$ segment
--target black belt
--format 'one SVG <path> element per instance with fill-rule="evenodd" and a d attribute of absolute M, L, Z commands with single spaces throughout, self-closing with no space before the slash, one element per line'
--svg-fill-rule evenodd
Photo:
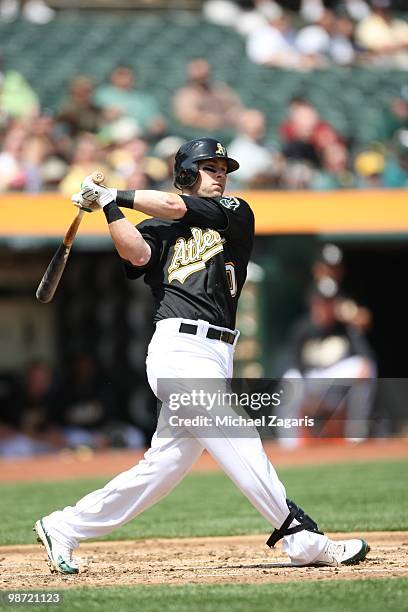
<path fill-rule="evenodd" d="M 228 331 L 220 330 L 209 326 L 206 336 L 209 339 L 219 340 L 225 342 L 229 344 L 234 344 L 236 334 Z M 181 323 L 180 325 L 179 332 L 189 334 L 196 335 L 198 331 L 198 326 L 193 324 Z"/>

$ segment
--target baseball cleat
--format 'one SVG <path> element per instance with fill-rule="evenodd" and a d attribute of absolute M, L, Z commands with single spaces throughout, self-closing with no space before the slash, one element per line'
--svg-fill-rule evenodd
<path fill-rule="evenodd" d="M 368 543 L 361 539 L 348 539 L 350 540 L 336 541 L 329 540 L 325 548 L 315 561 L 305 565 L 318 566 L 328 566 L 353 565 L 363 561 L 370 550 Z"/>
<path fill-rule="evenodd" d="M 39 519 L 35 524 L 33 530 L 37 535 L 37 541 L 41 543 L 44 546 L 48 556 L 51 572 L 57 572 L 65 574 L 76 574 L 80 571 L 72 559 L 72 549 L 55 540 L 46 529 L 42 519 Z"/>

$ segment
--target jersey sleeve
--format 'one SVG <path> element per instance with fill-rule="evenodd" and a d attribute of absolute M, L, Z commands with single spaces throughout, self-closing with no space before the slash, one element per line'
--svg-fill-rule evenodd
<path fill-rule="evenodd" d="M 214 229 L 227 238 L 233 240 L 242 240 L 247 233 L 253 234 L 254 230 L 254 215 L 248 203 L 243 199 L 230 196 L 224 196 L 221 198 L 203 198 L 181 195 L 187 207 L 187 211 L 182 220 L 189 225 L 198 227 Z"/>
<path fill-rule="evenodd" d="M 122 260 L 127 278 L 132 279 L 136 279 L 142 276 L 151 268 L 156 264 L 160 257 L 161 249 L 161 240 L 159 234 L 153 227 L 149 225 L 149 221 L 144 221 L 136 226 L 146 242 L 148 243 L 151 249 L 151 256 L 148 263 L 144 266 L 133 266 L 129 261 Z"/>

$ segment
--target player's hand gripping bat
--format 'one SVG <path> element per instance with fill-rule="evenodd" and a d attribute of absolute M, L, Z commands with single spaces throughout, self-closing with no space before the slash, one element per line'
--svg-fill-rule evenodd
<path fill-rule="evenodd" d="M 66 233 L 62 243 L 58 248 L 48 266 L 37 289 L 36 294 L 37 299 L 43 303 L 47 303 L 51 301 L 54 295 L 65 267 L 73 242 L 85 211 L 80 208 L 77 214 Z M 95 183 L 100 184 L 104 182 L 104 176 L 102 172 L 97 171 L 92 174 L 92 179 Z"/>

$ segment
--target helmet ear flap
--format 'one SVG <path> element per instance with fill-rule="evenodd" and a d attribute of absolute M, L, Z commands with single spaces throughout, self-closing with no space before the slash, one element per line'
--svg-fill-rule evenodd
<path fill-rule="evenodd" d="M 184 160 L 180 165 L 176 172 L 175 181 L 175 186 L 179 188 L 190 187 L 196 182 L 198 175 L 198 166 L 196 162 L 189 162 L 188 160 Z"/>

